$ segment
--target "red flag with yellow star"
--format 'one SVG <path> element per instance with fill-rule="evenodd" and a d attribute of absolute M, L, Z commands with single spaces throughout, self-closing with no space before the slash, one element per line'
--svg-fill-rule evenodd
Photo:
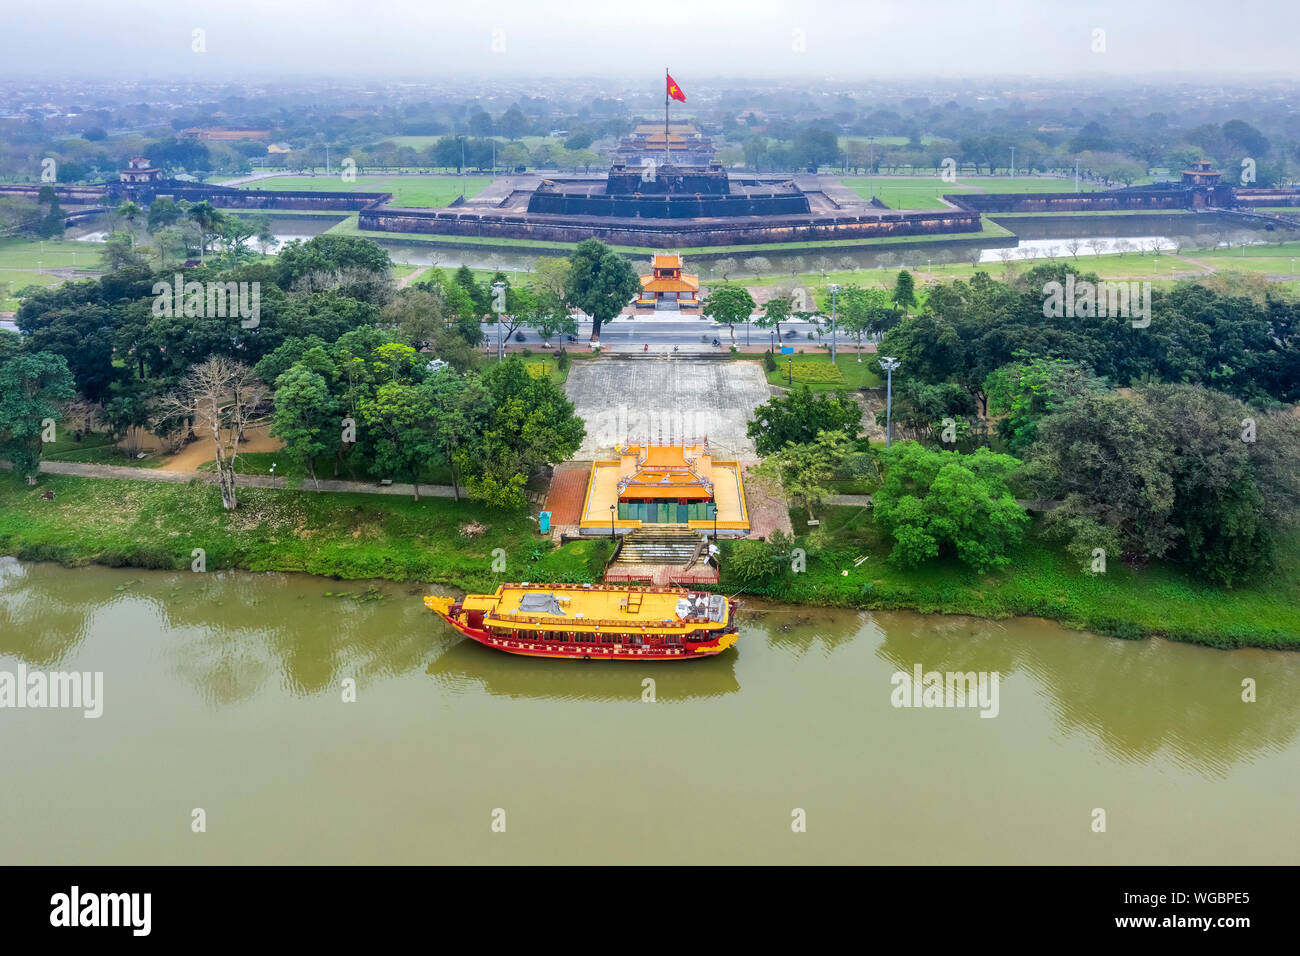
<path fill-rule="evenodd" d="M 670 75 L 666 73 L 667 87 L 667 95 L 671 98 L 678 101 L 685 102 L 687 97 Z"/>

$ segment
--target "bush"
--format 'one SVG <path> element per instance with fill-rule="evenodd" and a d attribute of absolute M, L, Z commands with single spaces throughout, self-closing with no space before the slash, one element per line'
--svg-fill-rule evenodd
<path fill-rule="evenodd" d="M 776 371 L 777 367 L 776 361 L 770 348 L 763 353 L 763 364 L 766 371 L 771 372 Z"/>
<path fill-rule="evenodd" d="M 800 362 L 796 361 L 789 368 L 789 374 L 794 382 L 809 384 L 840 384 L 845 381 L 839 367 L 831 362 L 811 361 Z"/>
<path fill-rule="evenodd" d="M 742 540 L 731 548 L 728 555 L 729 572 L 739 582 L 751 587 L 761 587 L 767 584 L 778 572 L 778 563 L 774 549 L 764 542 L 751 540 Z"/>
<path fill-rule="evenodd" d="M 570 366 L 571 360 L 567 352 L 564 348 L 561 348 L 556 357 L 557 367 L 560 371 L 566 371 Z"/>

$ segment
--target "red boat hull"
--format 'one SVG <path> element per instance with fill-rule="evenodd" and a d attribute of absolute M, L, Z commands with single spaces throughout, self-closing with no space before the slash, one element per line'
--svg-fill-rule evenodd
<path fill-rule="evenodd" d="M 447 623 L 464 636 L 493 649 L 522 656 L 584 660 L 623 660 L 644 661 L 697 659 L 716 655 L 734 644 L 737 636 L 734 631 L 720 632 L 708 642 L 684 642 L 680 645 L 641 645 L 582 642 L 551 642 L 523 637 L 515 638 L 496 637 L 485 630 L 470 627 L 450 616 L 434 611 Z"/>

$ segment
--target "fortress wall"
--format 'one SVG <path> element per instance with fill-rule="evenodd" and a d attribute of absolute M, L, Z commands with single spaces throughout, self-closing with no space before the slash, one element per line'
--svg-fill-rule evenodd
<path fill-rule="evenodd" d="M 226 208 L 249 209 L 286 209 L 351 212 L 392 200 L 392 194 L 379 192 L 328 192 L 304 190 L 247 190 L 201 184 L 191 186 L 185 185 L 164 184 L 158 188 L 158 195 L 170 196 L 178 201 L 184 199 L 192 202 L 209 201 Z"/>
<path fill-rule="evenodd" d="M 1234 189 L 1237 205 L 1245 207 L 1274 206 L 1300 206 L 1300 189 L 1288 188 L 1261 188 Z"/>
<path fill-rule="evenodd" d="M 1055 193 L 944 195 L 944 199 L 964 208 L 984 213 L 1007 212 L 1042 213 L 1063 212 L 1184 209 L 1191 207 L 1193 193 L 1189 190 L 1147 192 Z"/>

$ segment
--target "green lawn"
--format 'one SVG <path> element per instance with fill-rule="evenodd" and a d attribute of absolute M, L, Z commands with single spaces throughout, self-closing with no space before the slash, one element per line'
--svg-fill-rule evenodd
<path fill-rule="evenodd" d="M 0 239 L 0 269 L 37 269 L 74 268 L 98 271 L 100 264 L 100 253 L 104 243 L 74 240 L 34 240 Z"/>
<path fill-rule="evenodd" d="M 980 575 L 955 560 L 934 560 L 914 569 L 900 569 L 886 559 L 892 543 L 884 539 L 866 507 L 829 506 L 818 515 L 829 544 L 821 554 L 809 549 L 806 574 L 781 573 L 761 594 L 791 602 L 976 615 L 995 618 L 1016 615 L 1049 618 L 1094 631 L 1128 637 L 1155 635 L 1217 646 L 1300 647 L 1300 539 L 1286 541 L 1281 566 L 1245 586 L 1226 590 L 1197 582 L 1172 565 L 1154 564 L 1137 571 L 1114 561 L 1104 575 L 1084 574 L 1060 549 L 1037 536 L 1036 525 L 1004 570 Z M 724 543 L 722 590 L 732 593 L 742 587 L 727 575 L 726 551 L 735 545 Z M 792 524 L 806 546 L 806 512 L 791 512 Z"/>
<path fill-rule="evenodd" d="M 838 370 L 838 380 L 834 379 L 829 353 L 806 353 L 791 355 L 775 355 L 779 368 L 775 371 L 766 373 L 768 384 L 789 387 L 786 374 L 792 373 L 795 388 L 806 383 L 812 392 L 818 392 L 881 386 L 884 382 L 874 356 L 869 353 L 863 353 L 861 363 L 857 359 L 856 349 L 841 345 L 834 367 Z M 788 339 L 789 343 L 807 344 L 804 340 Z"/>
<path fill-rule="evenodd" d="M 235 470 L 237 474 L 250 475 L 272 475 L 292 480 L 305 479 L 306 483 L 303 487 L 312 488 L 305 468 L 297 464 L 282 452 L 246 452 L 237 456 Z M 345 470 L 335 476 L 333 472 L 333 458 L 327 455 L 316 460 L 317 478 L 322 480 L 333 479 L 348 481 L 375 482 L 379 476 L 362 472 L 351 473 Z M 444 464 L 430 464 L 420 476 L 421 485 L 450 484 L 451 476 L 449 468 Z M 197 470 L 207 473 L 215 471 L 216 465 L 213 459 L 198 465 Z"/>
<path fill-rule="evenodd" d="M 430 497 L 415 503 L 407 497 L 240 488 L 238 510 L 224 512 L 217 488 L 203 483 L 173 484 L 45 475 L 34 488 L 7 472 L 0 472 L 0 552 L 26 560 L 49 560 L 73 565 L 90 563 L 188 570 L 194 548 L 204 548 L 208 570 L 239 568 L 254 571 L 302 572 L 348 579 L 378 578 L 439 583 L 475 590 L 492 589 L 506 577 L 492 572 L 493 548 L 505 549 L 509 579 L 598 582 L 610 549 L 605 539 L 557 546 L 537 534 L 537 525 L 525 513 L 490 510 L 466 501 Z M 476 538 L 463 535 L 460 530 L 474 520 L 489 528 Z M 53 502 L 39 499 L 46 489 L 56 492 Z"/>
<path fill-rule="evenodd" d="M 33 285 L 47 287 L 61 284 L 64 280 L 59 276 L 38 272 L 32 272 L 13 269 L 0 269 L 0 311 L 15 312 L 21 303 L 16 294 L 26 287 Z"/>
<path fill-rule="evenodd" d="M 1031 177 L 1017 177 L 961 176 L 954 182 L 948 182 L 937 176 L 910 177 L 874 176 L 843 176 L 841 181 L 864 198 L 876 197 L 892 209 L 941 209 L 947 206 L 939 197 L 946 194 L 1005 193 L 1031 192 L 1038 193 L 1074 191 L 1074 179 Z M 1080 191 L 1100 190 L 1104 187 L 1080 181 Z"/>
<path fill-rule="evenodd" d="M 241 188 L 255 190 L 262 189 L 306 190 L 332 192 L 360 191 L 365 192 L 390 192 L 394 195 L 391 204 L 398 207 L 445 207 L 462 193 L 462 177 L 456 176 L 387 175 L 383 176 L 357 176 L 354 182 L 346 182 L 336 175 L 329 176 L 319 175 L 298 177 L 276 177 L 247 184 Z M 467 198 L 474 196 L 493 180 L 491 176 L 471 175 L 463 178 Z"/>

